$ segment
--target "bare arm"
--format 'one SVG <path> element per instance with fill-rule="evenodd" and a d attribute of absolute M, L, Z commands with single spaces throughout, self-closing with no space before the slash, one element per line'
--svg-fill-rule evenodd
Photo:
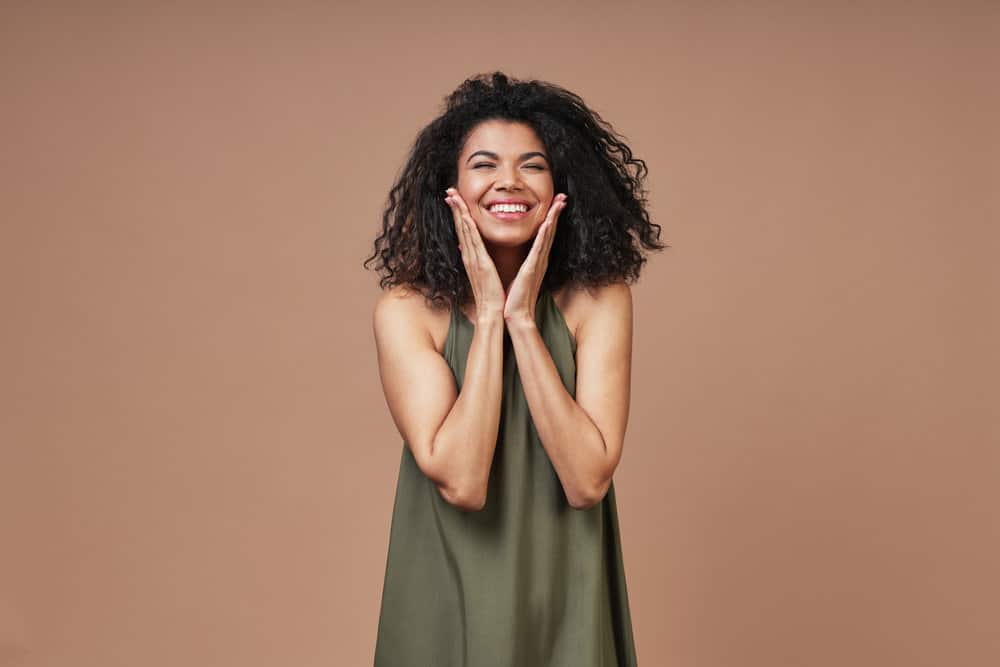
<path fill-rule="evenodd" d="M 613 473 L 621 457 L 629 409 L 632 329 L 632 305 L 630 288 L 624 284 L 616 284 L 598 290 L 577 335 L 577 367 L 576 400 L 567 392 L 534 321 L 521 319 L 508 322 L 519 373 L 533 422 L 543 445 L 563 486 L 568 502 L 576 509 L 586 509 L 601 501 L 609 488 Z"/>
<path fill-rule="evenodd" d="M 504 321 L 501 313 L 483 313 L 478 317 L 466 364 L 461 393 L 457 388 L 448 363 L 435 348 L 430 332 L 422 325 L 417 303 L 399 297 L 394 289 L 379 297 L 373 316 L 373 326 L 378 355 L 379 370 L 389 410 L 397 427 L 420 469 L 437 487 L 443 498 L 452 505 L 469 511 L 482 509 L 486 500 L 486 490 L 498 434 L 502 385 Z"/>

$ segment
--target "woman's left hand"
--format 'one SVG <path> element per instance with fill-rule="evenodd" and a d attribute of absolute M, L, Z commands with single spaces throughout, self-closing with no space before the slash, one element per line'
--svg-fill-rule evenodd
<path fill-rule="evenodd" d="M 558 216 L 565 206 L 566 194 L 559 194 L 553 199 L 545 219 L 539 228 L 528 256 L 521 265 L 515 278 L 508 287 L 504 309 L 504 318 L 506 322 L 519 321 L 535 322 L 534 311 L 542 281 L 547 269 L 549 253 L 555 233 Z"/>

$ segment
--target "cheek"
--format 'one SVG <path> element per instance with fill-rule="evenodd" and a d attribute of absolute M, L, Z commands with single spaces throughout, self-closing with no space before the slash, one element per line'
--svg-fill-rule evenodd
<path fill-rule="evenodd" d="M 485 190 L 476 179 L 464 179 L 459 183 L 457 188 L 460 194 L 470 208 L 476 205 L 483 194 Z"/>
<path fill-rule="evenodd" d="M 546 174 L 544 178 L 541 178 L 534 183 L 533 186 L 535 190 L 541 198 L 551 199 L 554 195 L 554 186 L 550 175 Z"/>
<path fill-rule="evenodd" d="M 459 193 L 466 204 L 471 213 L 475 215 L 477 211 L 478 203 L 478 196 L 467 188 L 463 189 L 459 187 Z"/>

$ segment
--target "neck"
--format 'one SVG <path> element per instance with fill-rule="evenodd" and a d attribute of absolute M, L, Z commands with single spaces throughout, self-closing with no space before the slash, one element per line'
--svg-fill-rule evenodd
<path fill-rule="evenodd" d="M 505 292 L 507 293 L 520 268 L 530 251 L 532 243 L 528 243 L 515 248 L 491 245 L 487 243 L 486 247 L 496 268 Z"/>

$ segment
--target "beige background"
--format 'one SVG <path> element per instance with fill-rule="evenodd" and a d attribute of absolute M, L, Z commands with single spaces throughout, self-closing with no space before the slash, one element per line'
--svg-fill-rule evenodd
<path fill-rule="evenodd" d="M 2 71 L 0 423 L 0 666 L 371 665 L 401 445 L 382 396 L 370 330 L 377 276 L 364 270 L 382 203 L 415 133 L 437 113 L 439 101 L 467 75 L 495 69 L 567 85 L 615 125 L 649 166 L 652 215 L 674 248 L 653 256 L 635 288 L 633 398 L 625 454 L 615 477 L 638 655 L 643 666 L 986 666 L 1000 662 L 1000 478 L 998 253 L 998 4 L 994 2 L 886 3 L 453 3 L 422 7 L 298 2 L 267 9 L 199 3 L 153 8 L 5 3 L 0 20 Z"/>

